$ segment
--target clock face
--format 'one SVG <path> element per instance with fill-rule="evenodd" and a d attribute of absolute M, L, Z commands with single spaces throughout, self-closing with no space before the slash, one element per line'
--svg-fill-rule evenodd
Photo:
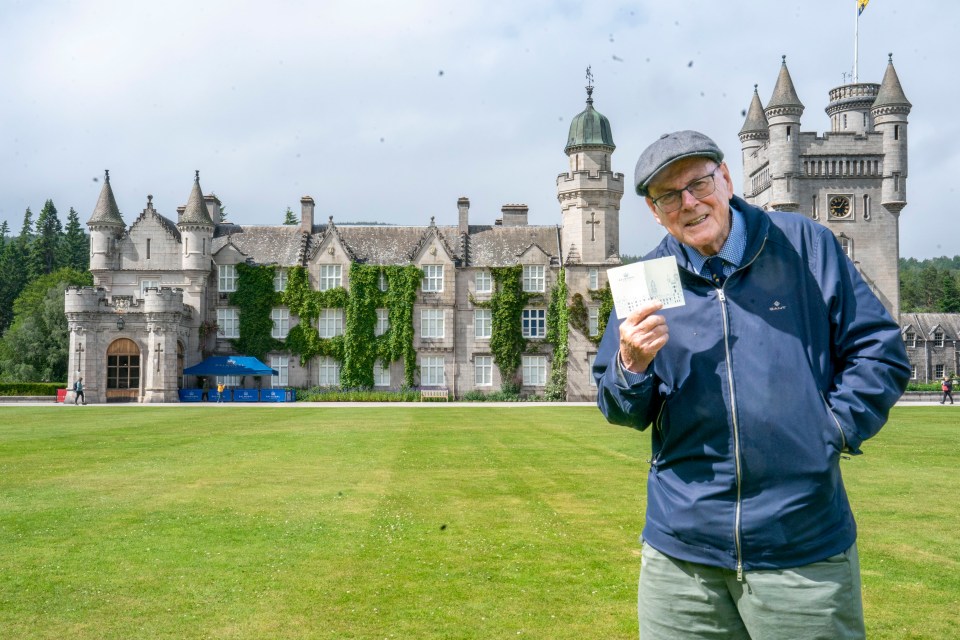
<path fill-rule="evenodd" d="M 840 218 L 847 217 L 850 212 L 850 202 L 848 198 L 844 196 L 833 196 L 829 202 L 829 210 L 832 216 Z"/>

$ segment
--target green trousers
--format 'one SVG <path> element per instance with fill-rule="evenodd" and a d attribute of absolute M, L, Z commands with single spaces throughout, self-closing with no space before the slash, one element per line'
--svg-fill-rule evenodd
<path fill-rule="evenodd" d="M 723 640 L 837 640 L 865 638 L 859 563 L 856 543 L 843 553 L 809 565 L 785 570 L 764 570 L 744 572 L 742 582 L 738 580 L 734 571 L 673 559 L 643 543 L 638 608 L 641 640 L 717 639 Z"/>

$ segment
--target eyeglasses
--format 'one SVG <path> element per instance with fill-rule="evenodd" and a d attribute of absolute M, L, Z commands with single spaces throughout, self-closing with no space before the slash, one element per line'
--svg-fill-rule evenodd
<path fill-rule="evenodd" d="M 701 200 L 709 196 L 714 193 L 716 187 L 715 178 L 715 174 L 719 166 L 719 164 L 710 174 L 694 180 L 681 189 L 668 192 L 653 200 L 653 202 L 663 214 L 669 214 L 681 208 L 683 199 L 683 192 L 687 191 L 696 199 Z"/>

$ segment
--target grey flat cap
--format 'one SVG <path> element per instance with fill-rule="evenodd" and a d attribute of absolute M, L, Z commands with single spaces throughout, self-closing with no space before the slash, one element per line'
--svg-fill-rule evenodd
<path fill-rule="evenodd" d="M 647 188 L 655 175 L 672 163 L 680 159 L 690 157 L 708 157 L 719 163 L 723 161 L 723 153 L 712 139 L 701 133 L 691 130 L 684 130 L 663 135 L 643 151 L 637 163 L 635 171 L 635 184 L 636 192 L 642 196 L 647 196 Z"/>

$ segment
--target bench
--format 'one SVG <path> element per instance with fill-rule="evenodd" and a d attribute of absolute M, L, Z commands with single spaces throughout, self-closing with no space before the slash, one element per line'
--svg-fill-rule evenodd
<path fill-rule="evenodd" d="M 449 401 L 449 393 L 448 389 L 422 389 L 420 392 L 420 401 L 427 399 L 437 399 L 441 398 L 446 401 Z"/>

